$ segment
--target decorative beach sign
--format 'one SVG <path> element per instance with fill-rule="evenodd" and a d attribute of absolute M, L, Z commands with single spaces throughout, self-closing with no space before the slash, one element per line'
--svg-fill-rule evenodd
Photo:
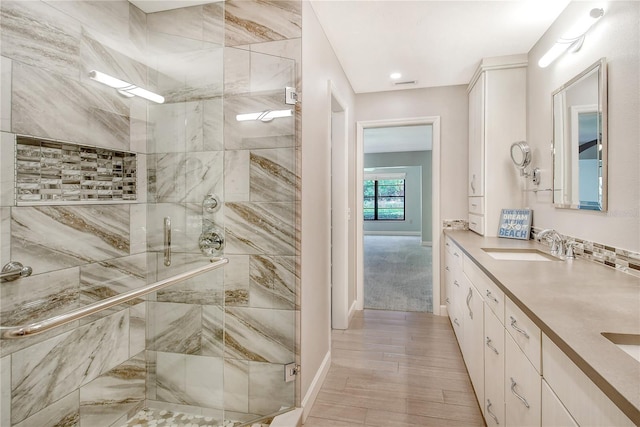
<path fill-rule="evenodd" d="M 532 216 L 532 211 L 529 209 L 502 209 L 501 214 L 498 233 L 498 237 L 507 238 L 527 240 L 529 239 Z"/>

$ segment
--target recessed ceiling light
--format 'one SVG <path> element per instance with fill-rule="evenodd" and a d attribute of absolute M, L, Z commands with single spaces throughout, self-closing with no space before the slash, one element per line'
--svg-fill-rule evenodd
<path fill-rule="evenodd" d="M 401 78 L 402 77 L 401 73 L 397 72 L 395 72 L 390 74 L 390 78 L 396 80 Z"/>

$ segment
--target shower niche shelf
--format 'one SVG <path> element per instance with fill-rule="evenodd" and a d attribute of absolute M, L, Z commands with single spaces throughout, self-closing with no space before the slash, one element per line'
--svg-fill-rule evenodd
<path fill-rule="evenodd" d="M 15 164 L 16 183 L 15 188 L 16 205 L 21 206 L 71 204 L 131 203 L 137 201 L 137 155 L 134 153 L 35 137 L 16 135 Z"/>

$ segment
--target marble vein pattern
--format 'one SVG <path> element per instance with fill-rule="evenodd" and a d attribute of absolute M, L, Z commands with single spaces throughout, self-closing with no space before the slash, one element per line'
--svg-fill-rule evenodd
<path fill-rule="evenodd" d="M 147 66 L 125 54 L 121 53 L 125 48 L 122 47 L 117 51 L 96 40 L 89 35 L 86 30 L 83 30 L 81 38 L 80 51 L 80 59 L 83 67 L 83 71 L 87 70 L 86 74 L 81 74 L 81 80 L 88 82 L 89 78 L 88 71 L 92 70 L 96 70 L 109 75 L 144 88 L 147 87 Z"/>
<path fill-rule="evenodd" d="M 2 44 L 2 54 L 16 61 L 36 67 L 58 73 L 77 80 L 80 72 L 79 52 L 81 27 L 79 22 L 40 1 L 3 1 L 0 7 L 2 26 L 0 33 Z"/>
<path fill-rule="evenodd" d="M 147 15 L 137 7 L 130 3 L 128 3 L 129 9 L 129 18 L 128 23 L 129 27 L 128 31 L 129 39 L 132 44 L 139 52 L 147 52 Z"/>
<path fill-rule="evenodd" d="M 149 143 L 152 151 L 159 154 L 172 153 L 178 153 L 183 155 L 188 148 L 203 147 L 203 115 L 202 102 L 193 101 L 195 102 L 177 103 L 172 103 L 149 105 Z"/>
<path fill-rule="evenodd" d="M 79 402 L 79 390 L 74 391 L 21 422 L 17 424 L 6 424 L 6 426 L 11 425 L 15 427 L 80 427 Z"/>
<path fill-rule="evenodd" d="M 206 195 L 211 193 L 218 194 L 222 194 L 223 188 L 223 175 L 224 155 L 222 151 L 210 152 L 188 153 L 185 159 L 184 167 L 186 183 L 185 187 L 185 201 L 193 203 L 201 203 Z"/>
<path fill-rule="evenodd" d="M 144 351 L 146 347 L 146 323 L 147 303 L 141 303 L 129 308 L 129 356 L 132 357 L 134 355 Z"/>
<path fill-rule="evenodd" d="M 3 326 L 21 325 L 31 323 L 64 313 L 79 307 L 80 298 L 79 285 L 79 269 L 76 267 L 67 269 L 38 274 L 21 279 L 20 285 L 16 286 L 14 282 L 0 282 L 0 305 L 1 309 L 0 316 Z"/>
<path fill-rule="evenodd" d="M 256 254 L 295 255 L 295 231 L 294 227 L 295 215 L 293 203 L 261 203 L 227 202 L 225 206 L 226 247 L 225 254 Z"/>
<path fill-rule="evenodd" d="M 143 288 L 147 283 L 147 255 L 143 253 L 126 257 L 113 259 L 97 263 L 87 264 L 80 267 L 80 304 L 84 306 L 133 290 Z M 104 310 L 81 320 L 81 325 L 109 315 L 115 312 L 143 302 L 141 297 L 128 303 Z"/>
<path fill-rule="evenodd" d="M 13 134 L 2 132 L 0 135 L 0 206 L 13 206 L 15 201 L 14 198 L 15 193 L 14 189 L 15 185 L 15 137 Z"/>
<path fill-rule="evenodd" d="M 113 90 L 97 82 L 91 82 L 86 85 L 60 75 L 25 65 L 19 64 L 14 61 L 13 68 L 12 117 L 12 132 L 122 150 L 129 151 L 129 140 L 130 126 L 128 101 L 124 100 Z"/>
<path fill-rule="evenodd" d="M 222 357 L 224 353 L 224 311 L 221 306 L 208 305 L 202 307 L 202 344 L 201 355 L 206 356 L 217 356 Z"/>
<path fill-rule="evenodd" d="M 187 304 L 218 305 L 222 305 L 222 296 L 224 268 L 211 271 L 183 281 L 157 292 L 156 299 L 159 302 L 169 302 Z M 158 280 L 164 279 L 199 268 L 209 263 L 209 259 L 201 255 L 185 254 L 177 254 L 172 257 L 172 262 L 171 266 L 167 267 L 160 260 L 158 270 Z"/>
<path fill-rule="evenodd" d="M 225 41 L 225 21 L 224 14 L 225 2 L 215 2 L 213 3 L 205 4 L 203 7 L 203 36 L 204 40 L 210 42 L 218 44 L 222 46 Z"/>
<path fill-rule="evenodd" d="M 57 9 L 82 24 L 83 28 L 101 36 L 100 42 L 105 43 L 117 43 L 120 47 L 121 51 L 126 52 L 121 42 L 128 41 L 129 37 L 129 30 L 130 12 L 128 3 L 123 1 L 73 1 L 43 0 L 49 5 Z"/>
<path fill-rule="evenodd" d="M 280 91 L 276 93 L 225 97 L 225 126 L 224 130 L 225 140 L 225 150 L 231 150 L 273 148 L 293 147 L 295 143 L 295 117 L 278 118 L 266 123 L 259 121 L 245 121 L 239 122 L 235 119 L 237 114 L 252 113 L 270 110 L 281 110 L 293 107 L 282 103 L 282 95 Z"/>
<path fill-rule="evenodd" d="M 149 302 L 147 307 L 149 316 L 147 343 L 147 349 L 166 352 L 189 354 L 197 354 L 201 353 L 202 321 L 202 309 L 201 305 L 182 304 L 163 302 Z"/>
<path fill-rule="evenodd" d="M 276 91 L 281 91 L 284 87 L 291 86 L 295 87 L 296 65 L 294 60 L 270 55 L 252 52 L 251 55 L 251 69 L 250 73 L 251 77 L 250 86 L 251 93 L 258 93 Z"/>
<path fill-rule="evenodd" d="M 282 380 L 282 366 L 275 364 L 271 364 L 255 362 L 249 362 L 249 412 L 256 414 L 266 415 L 282 409 L 282 407 L 294 407 L 294 388 L 295 382 L 291 382 L 287 383 Z"/>
<path fill-rule="evenodd" d="M 228 411 L 242 412 L 245 413 L 249 412 L 249 361 L 234 359 L 224 359 L 224 409 Z"/>
<path fill-rule="evenodd" d="M 27 265 L 31 265 L 36 273 L 80 265 L 129 255 L 129 206 L 125 205 L 85 206 L 66 207 L 62 206 L 24 207 L 12 208 L 12 218 L 11 231 L 12 235 L 11 250 L 12 256 Z"/>
<path fill-rule="evenodd" d="M 247 2 L 240 0 L 230 0 L 225 2 L 225 46 L 232 46 L 295 38 L 301 37 L 302 22 L 301 1 L 294 1 L 267 0 L 259 2 Z"/>
<path fill-rule="evenodd" d="M 290 310 L 283 310 L 263 309 L 244 307 L 230 307 L 225 309 L 225 357 L 254 361 L 285 364 L 294 360 L 294 312 Z"/>
<path fill-rule="evenodd" d="M 230 202 L 249 201 L 250 185 L 249 179 L 250 173 L 250 150 L 229 150 L 224 152 L 224 192 L 226 201 Z"/>
<path fill-rule="evenodd" d="M 224 92 L 225 96 L 247 93 L 250 91 L 251 72 L 251 64 L 250 66 L 251 55 L 250 51 L 243 49 L 226 47 L 224 51 Z"/>
<path fill-rule="evenodd" d="M 7 132 L 11 132 L 11 102 L 12 60 L 1 55 L 0 60 L 0 131 Z"/>
<path fill-rule="evenodd" d="M 222 386 L 223 372 L 222 358 L 197 356 L 172 353 L 157 352 L 157 400 L 183 405 L 196 406 L 219 409 L 223 408 L 223 390 Z"/>
<path fill-rule="evenodd" d="M 203 33 L 203 6 L 194 6 L 190 7 L 184 7 L 176 9 L 147 14 L 147 25 L 149 30 L 169 34 L 176 36 L 198 40 L 204 40 Z"/>
<path fill-rule="evenodd" d="M 10 426 L 11 393 L 11 359 L 9 356 L 5 356 L 0 359 L 0 425 L 5 426 Z"/>
<path fill-rule="evenodd" d="M 223 139 L 224 135 L 223 123 L 224 125 L 223 98 L 221 97 L 214 97 L 214 98 L 203 101 L 203 144 L 201 148 L 194 144 L 192 146 L 192 151 L 222 151 L 224 148 L 224 143 Z"/>
<path fill-rule="evenodd" d="M 250 256 L 250 307 L 282 309 L 291 310 L 295 308 L 295 286 L 296 282 L 295 267 L 295 257 L 257 256 Z"/>
<path fill-rule="evenodd" d="M 123 311 L 30 347 L 12 354 L 12 422 L 17 423 L 30 416 L 128 359 L 128 347 L 129 325 L 128 313 Z"/>
<path fill-rule="evenodd" d="M 225 298 L 224 303 L 225 307 L 234 306 L 249 306 L 250 257 L 247 255 L 225 255 L 229 260 L 229 265 L 233 268 L 224 268 L 224 286 Z"/>
<path fill-rule="evenodd" d="M 253 150 L 250 154 L 250 197 L 251 201 L 259 202 L 294 201 L 295 197 L 296 178 L 295 173 L 295 150 L 292 148 L 279 148 L 281 149 L 261 150 Z"/>
<path fill-rule="evenodd" d="M 223 48 L 204 42 L 198 49 L 182 52 L 157 55 L 155 66 L 158 72 L 156 79 L 157 89 L 165 98 L 167 103 L 185 102 L 208 99 L 222 95 L 223 87 Z"/>
<path fill-rule="evenodd" d="M 122 416 L 141 409 L 145 398 L 146 363 L 143 352 L 114 368 L 80 388 L 80 421 L 82 425 L 91 426 L 110 426 Z"/>

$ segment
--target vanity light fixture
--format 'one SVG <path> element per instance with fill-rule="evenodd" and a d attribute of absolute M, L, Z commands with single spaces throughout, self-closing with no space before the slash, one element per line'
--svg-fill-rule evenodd
<path fill-rule="evenodd" d="M 402 74 L 398 72 L 394 72 L 390 74 L 390 78 L 394 80 L 397 80 L 401 78 L 402 76 Z"/>
<path fill-rule="evenodd" d="M 137 96 L 160 104 L 164 103 L 165 99 L 162 96 L 155 93 L 139 87 L 135 85 L 116 78 L 95 70 L 91 70 L 88 75 L 91 79 L 106 85 L 115 89 L 124 96 L 129 97 Z"/>
<path fill-rule="evenodd" d="M 267 110 L 262 112 L 241 114 L 236 115 L 236 120 L 240 122 L 241 121 L 256 121 L 269 122 L 276 118 L 292 117 L 294 112 L 290 109 L 286 110 Z"/>
<path fill-rule="evenodd" d="M 604 9 L 600 8 L 592 8 L 588 15 L 582 18 L 560 37 L 556 42 L 545 54 L 539 61 L 538 64 L 541 68 L 545 68 L 562 55 L 565 51 L 576 52 L 580 50 L 584 41 L 587 32 L 604 14 Z"/>

